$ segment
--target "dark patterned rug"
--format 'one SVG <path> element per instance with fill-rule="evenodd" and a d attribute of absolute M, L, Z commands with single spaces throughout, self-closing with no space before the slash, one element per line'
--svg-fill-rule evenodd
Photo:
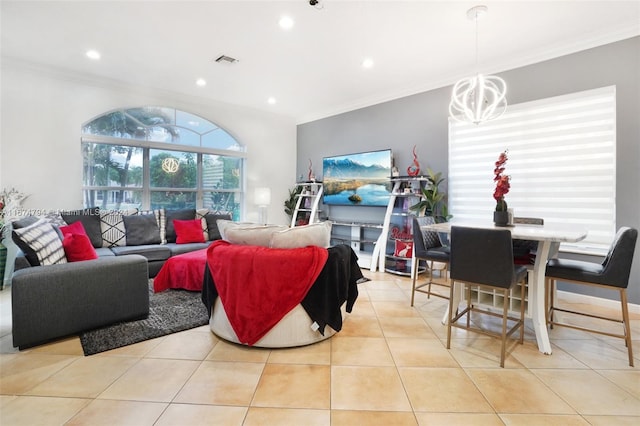
<path fill-rule="evenodd" d="M 150 280 L 150 311 L 147 319 L 125 322 L 81 333 L 80 339 L 85 355 L 91 355 L 113 349 L 204 325 L 208 323 L 208 315 L 207 310 L 201 300 L 201 293 L 182 290 L 168 290 L 154 294 L 152 282 Z"/>

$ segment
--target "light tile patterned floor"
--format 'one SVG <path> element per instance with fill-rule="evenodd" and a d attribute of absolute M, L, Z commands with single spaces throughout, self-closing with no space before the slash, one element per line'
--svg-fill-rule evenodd
<path fill-rule="evenodd" d="M 72 338 L 20 352 L 11 347 L 10 288 L 0 291 L 0 421 L 1 426 L 45 424 L 58 425 L 191 425 L 204 424 L 237 425 L 640 425 L 640 368 L 629 368 L 623 341 L 563 328 L 550 330 L 554 353 L 549 357 L 538 352 L 530 327 L 525 332 L 525 345 L 515 345 L 503 369 L 499 368 L 499 342 L 489 337 L 454 330 L 452 350 L 446 350 L 446 328 L 440 323 L 447 301 L 418 294 L 415 308 L 409 306 L 411 280 L 396 275 L 363 271 L 372 281 L 359 286 L 360 296 L 341 333 L 326 341 L 301 348 L 271 350 L 242 347 L 217 339 L 206 326 L 84 358 L 78 338 Z M 640 315 L 633 316 L 632 335 L 640 337 Z M 640 353 L 640 341 L 635 340 L 636 354 Z"/>

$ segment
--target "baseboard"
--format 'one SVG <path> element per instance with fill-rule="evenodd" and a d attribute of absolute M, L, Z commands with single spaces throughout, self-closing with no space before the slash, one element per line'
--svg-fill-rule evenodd
<path fill-rule="evenodd" d="M 593 296 L 580 294 L 558 290 L 557 295 L 568 302 L 589 304 L 613 309 L 620 310 L 620 301 L 608 299 Z M 640 314 L 640 305 L 628 303 L 629 314 Z"/>

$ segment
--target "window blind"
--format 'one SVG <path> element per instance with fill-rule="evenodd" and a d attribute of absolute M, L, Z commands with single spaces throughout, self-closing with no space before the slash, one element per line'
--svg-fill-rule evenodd
<path fill-rule="evenodd" d="M 509 150 L 505 173 L 511 176 L 511 188 L 505 199 L 516 216 L 543 218 L 549 224 L 574 224 L 584 226 L 588 231 L 588 237 L 579 243 L 562 245 L 563 250 L 594 251 L 598 252 L 609 247 L 615 233 L 615 195 L 616 125 L 615 86 L 611 86 L 509 106 L 502 118 L 477 125 L 449 120 L 449 211 L 456 219 L 467 221 L 489 220 L 495 207 L 493 173 L 495 162 L 502 151 Z"/>

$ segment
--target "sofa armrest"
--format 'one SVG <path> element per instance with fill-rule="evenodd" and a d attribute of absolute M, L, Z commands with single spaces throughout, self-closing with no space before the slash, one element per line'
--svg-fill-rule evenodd
<path fill-rule="evenodd" d="M 24 253 L 18 247 L 14 263 L 14 271 L 31 267 Z"/>
<path fill-rule="evenodd" d="M 22 348 L 32 346 L 53 339 L 125 320 L 146 317 L 149 311 L 148 267 L 145 257 L 135 255 L 119 257 L 115 256 L 80 262 L 26 268 L 14 272 L 11 283 L 13 340 L 14 345 Z"/>

